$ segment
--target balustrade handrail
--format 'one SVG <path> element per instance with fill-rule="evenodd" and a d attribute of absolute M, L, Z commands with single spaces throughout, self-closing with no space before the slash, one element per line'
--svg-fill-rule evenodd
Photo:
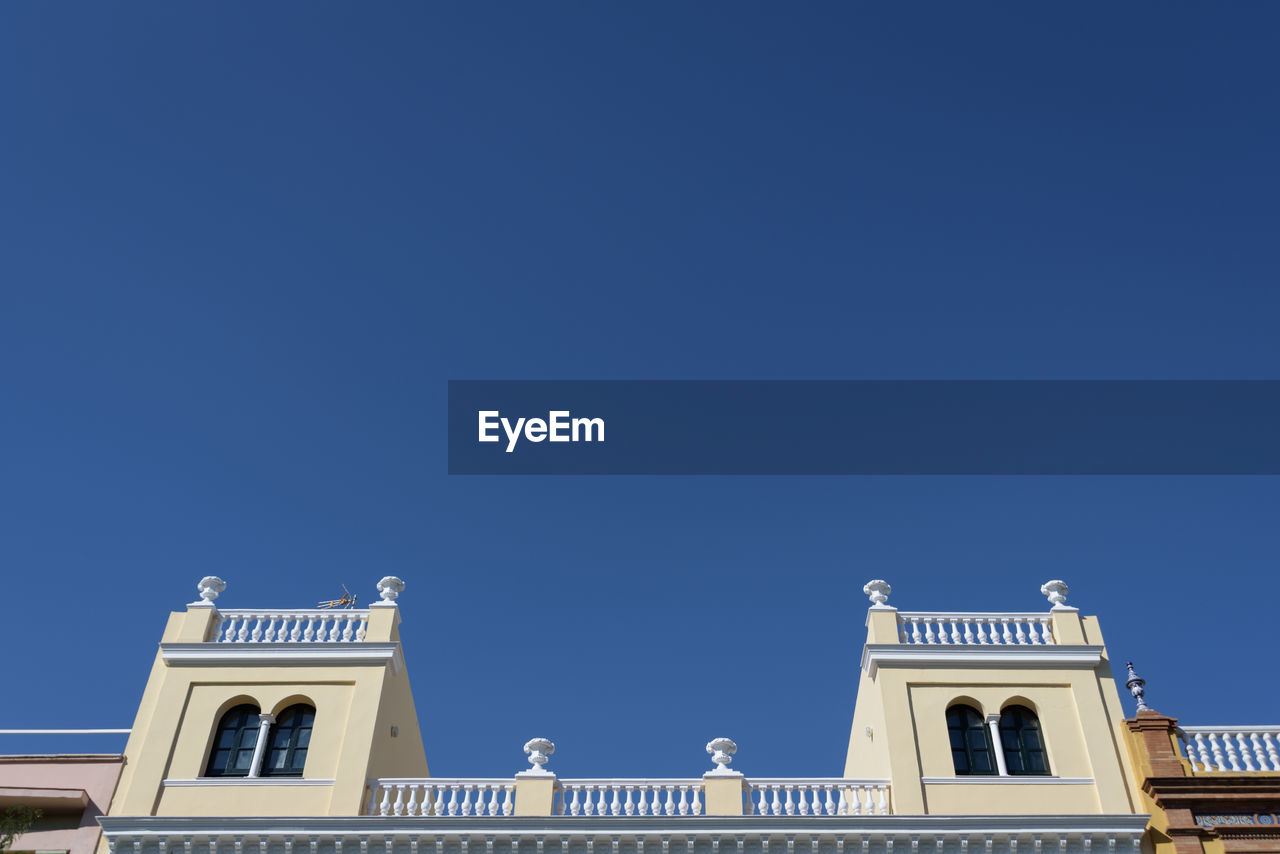
<path fill-rule="evenodd" d="M 1042 613 L 1014 612 L 965 612 L 922 611 L 918 612 L 898 612 L 897 621 L 900 644 L 975 646 L 973 645 L 1018 646 L 1054 645 L 1051 614 Z"/>
<path fill-rule="evenodd" d="M 1178 726 L 1179 731 L 1192 734 L 1213 734 L 1217 735 L 1227 733 L 1235 734 L 1240 733 L 1248 734 L 1255 733 L 1261 734 L 1265 733 L 1274 734 L 1280 734 L 1280 724 L 1276 725 L 1254 726 Z"/>
<path fill-rule="evenodd" d="M 1187 759 L 1191 764 L 1193 773 L 1236 773 L 1258 771 L 1280 771 L 1280 725 L 1250 727 L 1187 726 L 1178 728 L 1177 733 Z"/>
<path fill-rule="evenodd" d="M 328 643 L 359 642 L 364 641 L 371 613 L 369 609 L 256 609 L 218 609 L 210 643 Z"/>
<path fill-rule="evenodd" d="M 312 617 L 340 617 L 344 615 L 354 615 L 368 617 L 370 612 L 368 608 L 360 609 L 330 609 L 316 608 L 294 609 L 260 608 L 241 608 L 237 609 L 217 609 L 216 613 L 224 618 L 265 616 L 270 615 L 295 617 L 299 616 Z"/>
<path fill-rule="evenodd" d="M 644 778 L 557 778 L 553 811 L 555 815 L 620 816 L 695 816 L 705 814 L 705 778 L 648 777 Z M 514 806 L 515 782 L 513 778 L 482 778 L 407 777 L 368 779 L 367 815 L 472 816 L 510 815 Z M 888 814 L 889 778 L 803 777 L 744 777 L 745 814 L 802 815 Z"/>
<path fill-rule="evenodd" d="M 928 618 L 957 619 L 990 618 L 1005 619 L 1041 620 L 1050 618 L 1051 614 L 1047 612 L 976 612 L 938 611 L 931 610 L 927 611 L 898 611 L 898 619 L 924 619 Z"/>
<path fill-rule="evenodd" d="M 888 785 L 892 782 L 890 778 L 856 778 L 834 777 L 773 778 L 761 777 L 745 778 L 749 785 L 757 784 L 780 785 L 796 784 L 831 785 L 867 785 L 871 786 Z"/>

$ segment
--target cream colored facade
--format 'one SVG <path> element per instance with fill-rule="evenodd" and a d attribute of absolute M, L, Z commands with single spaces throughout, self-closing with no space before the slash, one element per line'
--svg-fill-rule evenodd
<path fill-rule="evenodd" d="M 903 644 L 897 609 L 885 607 L 869 609 L 859 686 L 844 775 L 891 778 L 895 814 L 1119 814 L 1136 812 L 1140 802 L 1137 784 L 1126 755 L 1123 711 L 1097 620 L 1064 607 L 1049 613 L 1053 644 Z M 947 708 L 963 701 L 988 717 L 1015 703 L 1032 709 L 1041 721 L 1051 772 L 1049 776 L 960 777 L 953 770 L 945 719 Z"/>
<path fill-rule="evenodd" d="M 864 854 L 984 854 L 1140 854 L 1146 818 L 1125 756 L 1120 703 L 1097 622 L 1058 602 L 1052 611 L 1032 614 L 907 614 L 885 605 L 888 584 L 873 590 L 844 777 L 751 778 L 731 768 L 733 743 L 721 738 L 708 745 L 718 767 L 683 779 L 562 780 L 546 764 L 554 746 L 539 739 L 526 745 L 532 767 L 505 779 L 430 778 L 398 634 L 397 578 L 379 582 L 385 600 L 361 612 L 219 611 L 204 580 L 201 601 L 170 617 L 125 751 L 126 767 L 107 817 L 100 854 L 270 854 L 398 854 L 663 854 L 843 854 L 849 848 Z M 268 719 L 298 701 L 315 707 L 314 732 L 302 777 L 204 777 L 221 716 L 242 703 L 252 704 Z M 957 700 L 992 715 L 1014 702 L 1035 712 L 1043 731 L 1050 774 L 959 776 L 951 760 L 946 715 Z M 322 626 L 335 613 L 348 615 L 344 630 Z"/>
<path fill-rule="evenodd" d="M 335 816 L 360 814 L 367 779 L 379 777 L 426 777 L 428 770 L 398 633 L 399 611 L 393 604 L 370 607 L 364 641 L 352 643 L 219 643 L 214 640 L 218 611 L 208 604 L 195 604 L 170 616 L 125 750 L 126 764 L 110 814 L 141 816 Z M 300 779 L 203 777 L 217 723 L 227 710 L 245 701 L 272 715 L 301 700 L 320 710 L 304 775 Z"/>

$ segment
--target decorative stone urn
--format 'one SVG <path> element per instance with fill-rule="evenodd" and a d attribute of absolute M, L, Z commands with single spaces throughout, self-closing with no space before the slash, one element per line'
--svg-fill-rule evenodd
<path fill-rule="evenodd" d="M 528 741 L 523 748 L 528 757 L 532 767 L 524 773 L 535 774 L 548 774 L 553 773 L 542 767 L 547 763 L 550 756 L 554 753 L 555 747 L 554 743 L 545 738 L 535 738 Z"/>
<path fill-rule="evenodd" d="M 218 577 L 214 576 L 206 576 L 199 581 L 197 588 L 201 599 L 191 604 L 213 606 L 213 602 L 226 587 L 226 583 Z"/>
<path fill-rule="evenodd" d="M 872 603 L 872 608 L 886 608 L 891 607 L 886 604 L 888 596 L 891 592 L 891 586 L 884 580 L 877 579 L 869 581 L 864 587 L 863 591 L 869 598 Z"/>
<path fill-rule="evenodd" d="M 720 737 L 712 740 L 706 746 L 706 752 L 711 755 L 716 767 L 711 773 L 724 774 L 734 773 L 729 770 L 728 766 L 732 761 L 732 755 L 736 753 L 737 747 L 736 743 L 728 738 Z"/>
<path fill-rule="evenodd" d="M 388 604 L 395 604 L 395 600 L 405 587 L 405 583 L 399 578 L 392 576 L 385 576 L 377 584 L 377 588 L 382 601 Z"/>
<path fill-rule="evenodd" d="M 1052 610 L 1069 610 L 1070 606 L 1065 605 L 1066 596 L 1069 592 L 1069 587 L 1063 580 L 1051 580 L 1042 585 L 1040 589 L 1041 593 L 1046 596 L 1052 605 Z"/>

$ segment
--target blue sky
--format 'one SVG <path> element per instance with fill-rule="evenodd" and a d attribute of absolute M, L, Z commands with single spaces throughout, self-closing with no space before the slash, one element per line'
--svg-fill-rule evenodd
<path fill-rule="evenodd" d="M 165 620 L 209 573 L 228 580 L 227 607 L 305 607 L 348 586 L 368 600 L 382 574 L 403 576 L 403 636 L 433 774 L 504 775 L 525 767 L 520 744 L 538 734 L 558 742 L 551 768 L 566 776 L 696 775 L 710 766 L 702 744 L 722 734 L 739 741 L 738 768 L 753 775 L 836 775 L 841 771 L 855 693 L 868 578 L 888 578 L 901 608 L 1040 609 L 1040 582 L 1066 578 L 1075 604 L 1100 617 L 1114 659 L 1136 658 L 1155 707 L 1195 724 L 1276 723 L 1274 595 L 1280 479 L 1257 477 L 450 477 L 445 474 L 445 381 L 454 378 L 562 378 L 1278 378 L 1277 70 L 1275 5 L 895 6 L 720 4 L 30 4 L 0 7 L 3 197 L 0 214 L 0 530 L 8 690 L 30 700 L 6 706 L 0 727 L 129 726 Z M 7 738 L 0 751 L 112 749 L 122 743 Z"/>

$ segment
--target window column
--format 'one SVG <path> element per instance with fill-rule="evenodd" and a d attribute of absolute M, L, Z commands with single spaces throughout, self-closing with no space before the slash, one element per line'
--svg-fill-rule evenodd
<path fill-rule="evenodd" d="M 248 776 L 252 778 L 259 777 L 263 759 L 269 735 L 269 728 L 276 722 L 273 714 L 259 714 L 259 727 L 257 739 Z M 1001 755 L 1000 762 L 1003 774 L 1003 759 Z"/>
<path fill-rule="evenodd" d="M 999 727 L 1001 716 L 997 714 L 988 714 L 985 719 L 991 734 L 992 747 L 995 757 L 999 775 L 1009 777 Z M 255 754 L 255 769 L 257 766 L 257 754 Z M 250 775 L 257 776 L 252 771 Z"/>

